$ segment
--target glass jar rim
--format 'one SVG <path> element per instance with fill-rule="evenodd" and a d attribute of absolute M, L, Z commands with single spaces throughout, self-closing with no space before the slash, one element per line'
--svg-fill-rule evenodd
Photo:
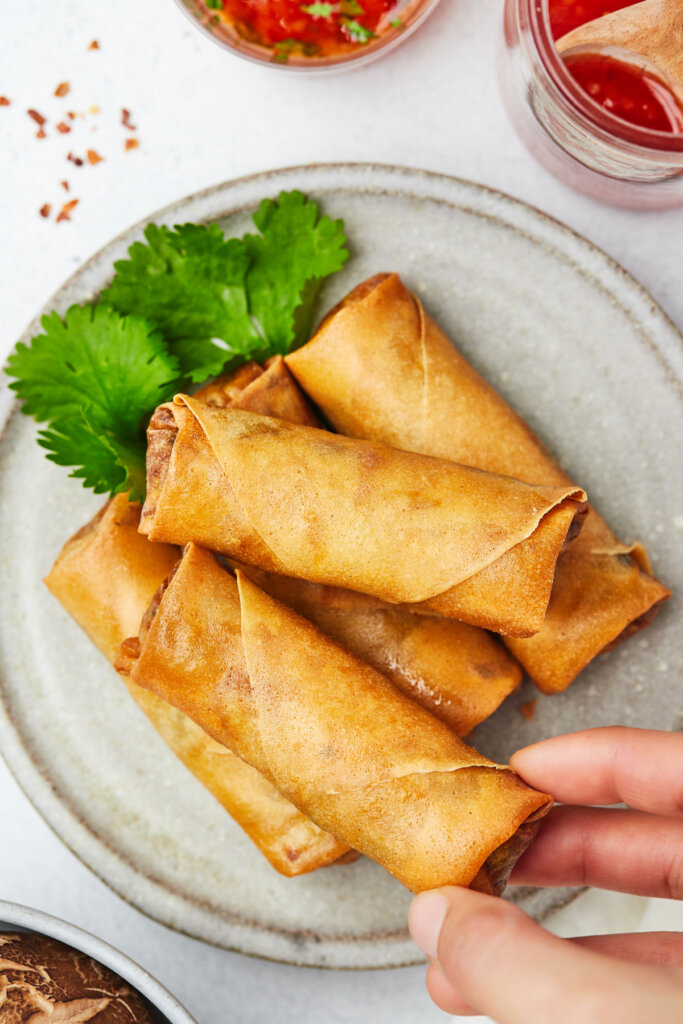
<path fill-rule="evenodd" d="M 596 128 L 613 140 L 615 136 L 628 144 L 650 151 L 677 153 L 683 152 L 683 132 L 668 132 L 644 128 L 631 124 L 608 111 L 586 94 L 569 72 L 558 50 L 551 30 L 549 12 L 549 0 L 520 0 L 526 6 L 527 22 L 532 38 L 544 65 L 554 84 L 567 102 L 590 123 L 594 132 Z"/>

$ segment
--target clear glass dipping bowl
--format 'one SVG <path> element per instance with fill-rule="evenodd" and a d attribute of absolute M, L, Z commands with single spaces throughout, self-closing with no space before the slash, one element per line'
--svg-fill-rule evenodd
<path fill-rule="evenodd" d="M 290 55 L 286 62 L 274 59 L 272 50 L 248 41 L 223 22 L 215 20 L 215 14 L 200 0 L 176 0 L 176 2 L 194 24 L 220 46 L 239 57 L 271 68 L 292 73 L 326 73 L 351 69 L 368 64 L 395 49 L 417 30 L 438 5 L 441 0 L 400 0 L 395 8 L 390 13 L 390 19 L 401 18 L 403 28 L 394 29 L 390 27 L 375 40 L 350 52 L 335 56 L 323 57 Z"/>

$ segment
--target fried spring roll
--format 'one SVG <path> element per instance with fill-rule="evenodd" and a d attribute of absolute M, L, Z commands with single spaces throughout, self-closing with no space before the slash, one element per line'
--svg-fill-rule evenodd
<path fill-rule="evenodd" d="M 358 287 L 330 314 L 312 340 L 285 360 L 300 384 L 337 430 L 350 436 L 368 438 L 497 473 L 508 474 L 537 485 L 566 486 L 572 482 L 535 435 L 500 395 L 470 366 L 395 274 L 373 277 Z M 533 638 L 508 638 L 505 642 L 543 692 L 562 692 L 597 654 L 608 649 L 649 623 L 661 603 L 671 595 L 667 588 L 651 576 L 647 556 L 641 545 L 627 547 L 620 542 L 594 508 L 590 508 L 580 537 L 561 554 L 544 625 Z"/>
<path fill-rule="evenodd" d="M 152 540 L 184 544 L 191 541 L 266 571 L 366 593 L 393 604 L 406 604 L 517 636 L 532 636 L 543 623 L 557 559 L 586 495 L 575 487 L 538 487 L 371 442 L 360 441 L 240 410 L 214 408 L 183 394 L 155 411 L 148 432 L 148 489 L 140 529 Z"/>
<path fill-rule="evenodd" d="M 551 798 L 527 787 L 517 776 L 467 747 L 450 729 L 401 693 L 380 673 L 332 641 L 307 620 L 267 594 L 238 570 L 238 583 L 211 553 L 189 544 L 174 574 L 153 601 L 139 634 L 122 645 L 116 667 L 131 679 L 181 708 L 220 742 L 230 746 L 268 775 L 288 798 L 313 820 L 387 868 L 401 882 L 415 892 L 448 884 L 469 885 L 486 892 L 501 893 L 515 860 L 531 840 L 535 827 L 552 803 Z"/>
<path fill-rule="evenodd" d="M 352 591 L 319 585 L 243 567 L 259 586 L 315 623 L 323 632 L 385 674 L 401 690 L 444 721 L 460 736 L 467 735 L 477 724 L 489 717 L 521 682 L 521 668 L 490 633 L 458 621 L 429 615 L 420 615 Z M 254 362 L 204 388 L 194 396 L 213 406 L 246 409 L 309 426 L 322 426 L 280 356 L 275 356 L 264 369 Z"/>
<path fill-rule="evenodd" d="M 45 581 L 46 585 L 111 663 L 124 639 L 136 631 L 153 594 L 174 567 L 181 553 L 174 546 L 150 544 L 138 531 L 141 506 L 129 503 L 126 495 L 118 495 L 65 545 Z M 321 831 L 270 783 L 261 774 L 218 743 L 188 717 L 152 693 L 127 680 L 130 693 L 174 753 L 229 812 L 278 871 L 292 877 L 331 863 L 349 851 L 345 843 Z"/>
<path fill-rule="evenodd" d="M 260 587 L 315 623 L 323 632 L 385 674 L 402 691 L 442 719 L 461 736 L 468 734 L 477 724 L 487 718 L 521 682 L 521 668 L 490 633 L 455 620 L 417 614 L 352 591 L 320 585 L 242 567 Z M 265 371 L 254 362 L 200 391 L 197 396 L 210 405 L 248 409 L 304 425 L 321 426 L 280 356 L 270 360 Z"/>

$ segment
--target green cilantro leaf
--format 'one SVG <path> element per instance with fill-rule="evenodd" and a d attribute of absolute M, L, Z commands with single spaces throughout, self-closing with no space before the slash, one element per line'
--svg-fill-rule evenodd
<path fill-rule="evenodd" d="M 223 10 L 223 0 L 205 0 L 205 3 L 208 8 L 214 10 Z"/>
<path fill-rule="evenodd" d="M 308 5 L 302 4 L 300 8 L 303 12 L 308 14 L 314 17 L 326 20 L 330 20 L 335 9 L 335 5 L 331 3 L 322 3 L 313 3 Z"/>
<path fill-rule="evenodd" d="M 404 23 L 401 18 L 396 18 L 390 21 L 390 26 L 395 29 L 401 30 L 405 27 Z"/>
<path fill-rule="evenodd" d="M 110 287 L 102 295 L 100 301 L 123 313 L 144 316 L 156 324 L 179 357 L 183 375 L 199 382 L 219 373 L 227 359 L 237 353 L 249 353 L 256 347 L 264 347 L 261 338 L 249 314 L 245 283 L 249 259 L 245 246 L 240 239 L 226 240 L 218 224 L 207 226 L 188 224 L 171 229 L 150 224 L 144 231 L 146 243 L 134 243 L 129 250 L 129 259 L 115 262 L 116 275 Z"/>
<path fill-rule="evenodd" d="M 72 306 L 63 321 L 56 312 L 42 318 L 44 333 L 34 337 L 29 345 L 19 344 L 7 362 L 6 373 L 15 380 L 9 385 L 23 402 L 22 412 L 50 425 L 41 435 L 41 442 L 55 462 L 76 467 L 74 475 L 84 478 L 85 486 L 94 487 L 99 492 L 133 488 L 137 497 L 144 492 L 144 417 L 172 394 L 179 369 L 177 360 L 167 352 L 162 338 L 144 319 L 122 317 L 108 307 Z"/>
<path fill-rule="evenodd" d="M 172 230 L 151 225 L 145 231 L 146 243 L 135 243 L 129 250 L 129 259 L 116 262 L 117 275 L 99 300 L 124 314 L 138 314 L 155 323 L 179 360 L 182 374 L 198 383 L 221 373 L 225 364 L 239 356 L 252 358 L 287 352 L 293 343 L 306 341 L 313 305 L 323 279 L 341 268 L 348 256 L 342 222 L 333 222 L 328 216 L 318 220 L 318 207 L 298 192 L 282 193 L 277 202 L 265 199 L 254 216 L 254 224 L 263 233 L 226 241 L 219 226 L 184 225 Z"/>
<path fill-rule="evenodd" d="M 367 44 L 373 39 L 377 38 L 376 34 L 371 30 L 352 18 L 342 18 L 342 24 L 344 29 L 353 41 L 363 44 Z"/>
<path fill-rule="evenodd" d="M 259 323 L 270 354 L 286 354 L 292 347 L 307 340 L 313 306 L 323 280 L 342 268 L 348 257 L 342 221 L 334 221 L 325 216 L 318 220 L 318 205 L 297 191 L 281 193 L 277 201 L 263 200 L 252 218 L 261 235 L 246 235 L 244 241 L 251 263 L 247 276 L 250 311 Z"/>

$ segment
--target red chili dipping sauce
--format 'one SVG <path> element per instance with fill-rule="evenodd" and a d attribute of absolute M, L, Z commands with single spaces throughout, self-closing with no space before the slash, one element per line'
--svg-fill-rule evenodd
<path fill-rule="evenodd" d="M 611 114 L 633 125 L 655 131 L 674 133 L 683 132 L 683 111 L 677 99 L 667 85 L 654 74 L 637 66 L 600 53 L 576 53 L 565 56 L 564 61 L 573 78 L 588 96 Z M 549 0 L 548 8 L 553 36 L 556 40 L 583 24 L 632 5 L 635 0 Z"/>
<path fill-rule="evenodd" d="M 285 63 L 292 56 L 315 58 L 332 57 L 352 52 L 366 46 L 382 35 L 403 28 L 400 17 L 391 18 L 391 13 L 397 6 L 398 0 L 338 0 L 332 3 L 322 2 L 299 2 L 295 0 L 203 0 L 213 16 L 226 23 L 246 41 L 273 50 L 273 61 Z"/>

